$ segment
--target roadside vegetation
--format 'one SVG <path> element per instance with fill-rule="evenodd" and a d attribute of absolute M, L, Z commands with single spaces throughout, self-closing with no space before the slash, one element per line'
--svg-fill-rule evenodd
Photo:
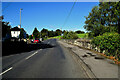
<path fill-rule="evenodd" d="M 80 33 L 82 34 L 77 34 L 78 36 L 78 38 L 86 38 L 87 40 L 88 36 L 88 33 Z"/>
<path fill-rule="evenodd" d="M 92 39 L 92 44 L 93 44 L 98 47 L 100 48 L 101 52 L 104 51 L 105 51 L 105 55 L 109 56 L 113 56 L 113 58 L 115 58 L 119 60 L 120 60 L 120 2 L 101 2 L 100 1 L 99 6 L 97 6 L 93 7 L 93 8 L 89 14 L 86 18 L 85 24 L 84 28 L 89 32 L 88 35 L 88 37 Z"/>
<path fill-rule="evenodd" d="M 77 39 L 78 37 L 76 33 L 72 31 L 68 32 L 66 31 L 63 35 L 63 37 L 61 38 L 66 39 Z"/>

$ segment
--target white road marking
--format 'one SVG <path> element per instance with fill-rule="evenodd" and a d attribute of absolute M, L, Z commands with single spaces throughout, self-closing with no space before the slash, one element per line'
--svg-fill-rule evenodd
<path fill-rule="evenodd" d="M 43 50 L 41 49 L 37 50 L 39 51 Z"/>
<path fill-rule="evenodd" d="M 36 51 L 36 52 L 26 58 L 27 59 L 28 59 L 34 55 L 38 53 L 38 51 Z"/>
<path fill-rule="evenodd" d="M 10 67 L 10 68 L 1 73 L 0 72 L 0 76 L 9 71 L 14 67 Z"/>

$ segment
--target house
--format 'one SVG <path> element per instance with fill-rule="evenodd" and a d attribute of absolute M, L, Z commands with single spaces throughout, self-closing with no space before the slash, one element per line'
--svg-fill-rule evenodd
<path fill-rule="evenodd" d="M 25 30 L 22 28 L 21 28 L 18 26 L 19 27 L 15 27 L 11 29 L 11 37 L 13 41 L 15 37 L 16 38 L 17 38 L 19 41 L 21 37 L 21 41 L 22 40 L 26 39 L 27 35 Z"/>
<path fill-rule="evenodd" d="M 19 38 L 20 32 L 20 28 L 16 27 L 15 27 L 11 29 L 11 37 Z"/>

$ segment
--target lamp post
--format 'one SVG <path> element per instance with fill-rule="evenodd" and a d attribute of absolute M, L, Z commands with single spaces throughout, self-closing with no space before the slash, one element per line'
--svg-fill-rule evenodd
<path fill-rule="evenodd" d="M 20 8 L 20 29 L 21 27 L 21 10 L 22 10 L 24 9 Z"/>
<path fill-rule="evenodd" d="M 24 10 L 20 8 L 20 27 L 19 27 L 21 30 L 21 10 Z M 20 29 L 20 33 L 21 35 L 21 31 Z M 20 36 L 20 40 L 21 42 L 21 38 Z"/>

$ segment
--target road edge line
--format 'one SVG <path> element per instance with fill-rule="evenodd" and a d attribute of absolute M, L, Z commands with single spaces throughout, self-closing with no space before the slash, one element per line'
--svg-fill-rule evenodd
<path fill-rule="evenodd" d="M 4 74 L 14 68 L 12 67 L 10 67 L 10 68 L 6 70 L 1 73 L 0 72 L 0 76 Z"/>

